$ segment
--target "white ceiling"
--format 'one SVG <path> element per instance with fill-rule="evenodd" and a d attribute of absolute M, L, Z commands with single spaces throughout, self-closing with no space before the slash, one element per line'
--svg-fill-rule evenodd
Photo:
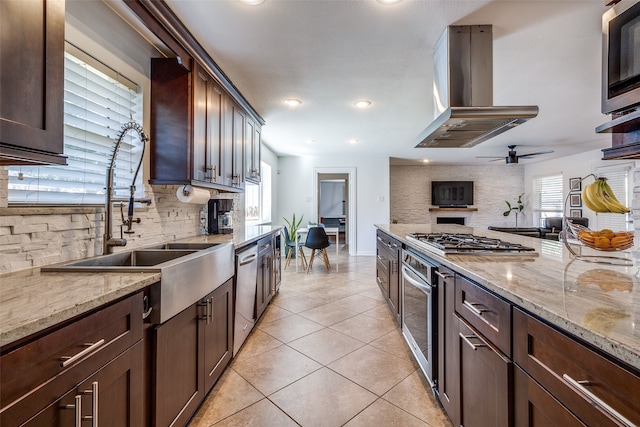
<path fill-rule="evenodd" d="M 515 144 L 518 154 L 553 149 L 555 153 L 519 161 L 523 164 L 610 146 L 610 136 L 595 134 L 595 127 L 607 121 L 608 117 L 600 113 L 601 17 L 606 8 L 603 0 L 404 0 L 397 4 L 385 5 L 373 0 L 267 0 L 259 6 L 249 6 L 237 0 L 165 0 L 264 120 L 263 141 L 279 155 L 342 155 L 387 156 L 400 159 L 429 159 L 436 164 L 486 164 L 487 160 L 475 156 L 506 156 L 508 145 Z M 539 105 L 540 112 L 537 118 L 473 148 L 416 148 L 418 134 L 433 120 L 432 73 L 433 46 L 447 25 L 492 24 L 494 37 L 494 105 Z M 367 110 L 357 110 L 350 104 L 361 97 L 371 100 L 374 104 Z M 291 97 L 302 99 L 303 104 L 294 110 L 281 102 Z M 357 145 L 346 142 L 357 137 Z"/>

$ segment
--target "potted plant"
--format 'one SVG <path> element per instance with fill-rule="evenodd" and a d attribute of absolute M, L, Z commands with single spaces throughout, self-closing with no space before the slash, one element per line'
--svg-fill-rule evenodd
<path fill-rule="evenodd" d="M 301 215 L 297 221 L 295 212 L 292 217 L 291 221 L 283 217 L 283 218 L 287 225 L 289 236 L 284 236 L 294 243 L 299 237 L 297 231 L 301 224 L 303 219 L 303 215 Z M 285 256 L 291 248 L 287 246 L 285 250 Z M 295 257 L 296 253 L 292 253 L 292 257 Z M 284 229 L 283 232 L 284 234 Z"/>
<path fill-rule="evenodd" d="M 508 216 L 512 213 L 510 212 L 515 212 L 516 222 L 516 229 L 518 226 L 518 214 L 522 213 L 523 209 L 524 211 L 524 206 L 522 200 L 524 193 L 523 193 L 518 196 L 518 197 L 513 206 L 509 201 L 505 201 L 507 205 L 508 209 L 502 214 L 506 217 Z"/>

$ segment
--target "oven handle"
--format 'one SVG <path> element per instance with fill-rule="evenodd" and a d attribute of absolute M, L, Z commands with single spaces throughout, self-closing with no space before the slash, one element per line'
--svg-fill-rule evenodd
<path fill-rule="evenodd" d="M 432 290 L 431 286 L 425 285 L 423 281 L 419 281 L 410 276 L 411 270 L 406 266 L 402 264 L 402 275 L 403 279 L 407 281 L 412 285 L 418 288 L 424 292 L 430 294 Z"/>

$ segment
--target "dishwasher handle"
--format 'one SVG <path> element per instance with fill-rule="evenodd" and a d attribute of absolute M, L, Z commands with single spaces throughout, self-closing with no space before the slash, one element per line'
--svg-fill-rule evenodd
<path fill-rule="evenodd" d="M 256 260 L 258 255 L 255 252 L 244 257 L 239 260 L 239 266 L 241 266 L 249 264 L 255 260 Z"/>

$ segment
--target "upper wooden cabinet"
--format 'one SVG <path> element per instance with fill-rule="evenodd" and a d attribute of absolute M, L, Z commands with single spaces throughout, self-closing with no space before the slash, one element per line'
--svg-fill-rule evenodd
<path fill-rule="evenodd" d="M 245 143 L 244 166 L 244 171 L 245 179 L 250 182 L 259 183 L 261 179 L 260 172 L 261 150 L 261 132 L 260 125 L 250 118 L 247 118 L 246 122 Z"/>
<path fill-rule="evenodd" d="M 152 59 L 151 132 L 151 184 L 189 184 L 229 191 L 240 191 L 244 190 L 246 157 L 245 148 L 249 144 L 252 149 L 246 149 L 249 156 L 257 152 L 257 160 L 250 159 L 251 168 L 256 169 L 251 162 L 255 161 L 259 169 L 260 131 L 253 121 L 250 129 L 248 115 L 199 64 L 193 64 L 191 73 L 174 58 Z"/>
<path fill-rule="evenodd" d="M 67 164 L 63 155 L 64 43 L 65 5 L 64 0 L 34 0 L 28 1 L 0 1 L 0 165 Z"/>

